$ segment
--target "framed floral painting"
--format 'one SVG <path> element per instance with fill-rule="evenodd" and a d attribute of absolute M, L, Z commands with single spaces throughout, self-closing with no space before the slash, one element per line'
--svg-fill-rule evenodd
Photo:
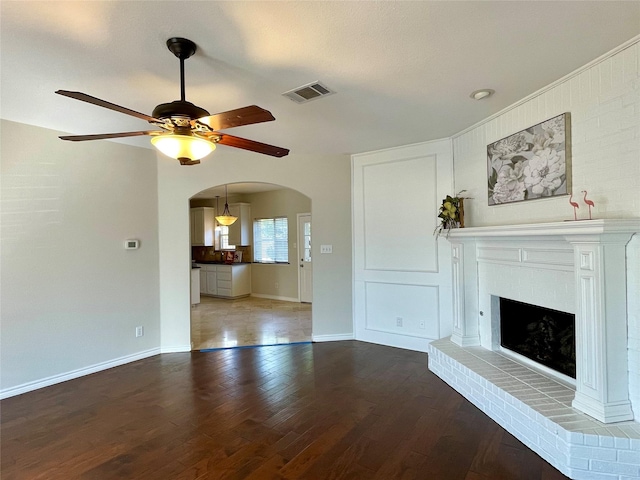
<path fill-rule="evenodd" d="M 494 205 L 549 197 L 568 194 L 571 190 L 570 147 L 570 113 L 564 113 L 493 143 L 487 146 L 488 178 L 488 197 L 489 205 Z"/>

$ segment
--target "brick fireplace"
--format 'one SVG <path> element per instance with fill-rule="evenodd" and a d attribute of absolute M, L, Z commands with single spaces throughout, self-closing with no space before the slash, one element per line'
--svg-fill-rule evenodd
<path fill-rule="evenodd" d="M 449 237 L 453 255 L 454 322 L 452 337 L 431 343 L 429 350 L 429 368 L 450 384 L 505 428 L 571 478 L 640 478 L 640 424 L 635 422 L 629 392 L 627 325 L 627 280 L 637 285 L 638 269 L 627 266 L 626 246 L 634 234 L 640 231 L 640 219 L 625 220 L 597 220 L 526 225 L 466 228 L 452 231 Z M 505 354 L 500 347 L 500 323 L 499 305 L 501 297 L 575 315 L 576 380 L 574 385 L 529 362 L 521 362 Z"/>

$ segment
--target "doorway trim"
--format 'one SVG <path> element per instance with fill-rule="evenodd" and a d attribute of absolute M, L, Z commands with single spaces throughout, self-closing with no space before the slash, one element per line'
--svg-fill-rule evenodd
<path fill-rule="evenodd" d="M 301 267 L 300 263 L 301 253 L 303 249 L 303 240 L 300 236 L 300 221 L 301 217 L 308 216 L 313 218 L 311 213 L 296 213 L 296 226 L 297 234 L 296 232 L 297 244 L 296 253 L 297 257 L 296 260 L 297 264 L 298 282 L 298 302 L 302 302 L 302 276 Z M 312 274 L 312 282 L 313 280 L 313 272 Z M 312 259 L 313 262 L 313 256 Z"/>

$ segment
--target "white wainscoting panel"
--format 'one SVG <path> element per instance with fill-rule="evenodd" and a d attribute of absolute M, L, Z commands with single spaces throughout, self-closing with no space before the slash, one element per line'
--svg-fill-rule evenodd
<path fill-rule="evenodd" d="M 365 283 L 366 307 L 366 329 L 380 332 L 411 336 L 429 339 L 439 338 L 440 328 L 439 324 L 430 320 L 439 316 L 438 286 L 406 285 L 383 283 Z"/>
<path fill-rule="evenodd" d="M 448 194 L 453 194 L 451 141 L 447 139 L 352 156 L 352 179 L 354 286 L 354 330 L 356 339 L 403 348 L 425 351 L 430 340 L 451 335 L 453 314 L 451 249 L 447 241 L 433 236 L 440 202 Z M 402 318 L 402 327 L 397 325 L 398 317 Z"/>

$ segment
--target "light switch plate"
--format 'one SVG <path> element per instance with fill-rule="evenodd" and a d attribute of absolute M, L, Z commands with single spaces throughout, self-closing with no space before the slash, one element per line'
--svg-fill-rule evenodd
<path fill-rule="evenodd" d="M 321 245 L 320 248 L 320 253 L 323 254 L 331 254 L 332 252 L 332 245 Z"/>

